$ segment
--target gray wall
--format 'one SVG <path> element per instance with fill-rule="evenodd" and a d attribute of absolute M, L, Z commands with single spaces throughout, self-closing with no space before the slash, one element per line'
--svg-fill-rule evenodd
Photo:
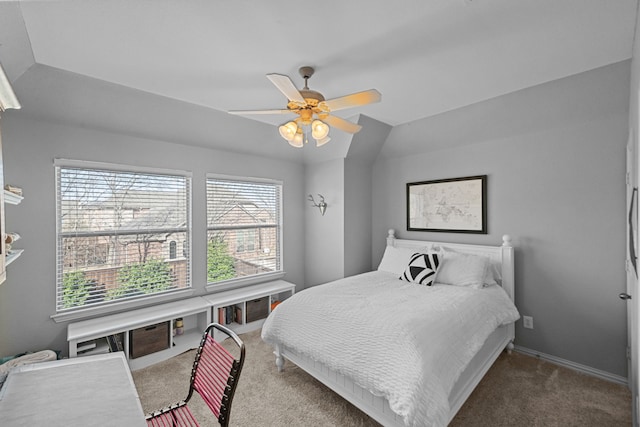
<path fill-rule="evenodd" d="M 319 214 L 317 208 L 309 208 L 306 215 L 306 226 L 305 245 L 306 249 L 305 278 L 306 286 L 311 286 L 371 270 L 371 224 L 372 164 L 392 128 L 388 125 L 363 115 L 349 119 L 355 121 L 363 127 L 361 131 L 353 135 L 335 132 L 340 139 L 331 142 L 336 148 L 332 155 L 340 155 L 340 159 L 309 162 L 306 167 L 306 190 L 317 199 L 317 192 L 325 196 L 328 207 L 324 217 Z M 329 154 L 323 151 L 326 145 L 315 151 L 308 150 L 305 154 L 316 155 L 320 159 Z"/>
<path fill-rule="evenodd" d="M 345 230 L 343 238 L 344 244 L 344 276 L 350 276 L 371 270 L 371 237 L 372 215 L 371 211 L 372 175 L 372 164 L 348 158 L 345 161 L 345 194 L 344 198 L 345 206 Z"/>
<path fill-rule="evenodd" d="M 625 149 L 627 138 L 629 81 L 629 61 L 552 82 L 393 129 L 374 167 L 373 178 L 373 265 L 378 265 L 384 249 L 386 229 L 395 228 L 399 237 L 443 241 L 500 245 L 502 234 L 511 234 L 516 250 L 516 304 L 522 315 L 533 316 L 535 330 L 524 329 L 519 321 L 516 328 L 516 344 L 531 349 L 617 375 L 626 376 L 626 306 L 616 296 L 625 289 Z M 405 216 L 405 184 L 409 182 L 476 175 L 488 174 L 488 235 L 472 235 L 445 233 L 407 232 Z"/>
<path fill-rule="evenodd" d="M 372 214 L 371 210 L 372 202 L 372 176 L 373 164 L 393 127 L 366 116 L 360 115 L 357 122 L 363 127 L 361 131 L 354 135 L 345 163 L 345 233 L 344 237 L 345 253 L 345 276 L 353 275 L 371 270 L 371 241 Z"/>
<path fill-rule="evenodd" d="M 516 302 L 522 314 L 534 316 L 534 331 L 516 327 L 518 345 L 622 376 L 626 375 L 626 333 L 625 306 L 616 296 L 624 290 L 625 193 L 624 183 L 629 97 L 629 62 L 622 62 L 391 129 L 379 125 L 372 135 L 359 134 L 363 139 L 341 159 L 309 164 L 178 144 L 83 128 L 83 120 L 71 127 L 25 118 L 25 110 L 3 114 L 3 136 L 6 182 L 24 187 L 26 199 L 20 206 L 7 206 L 7 230 L 21 233 L 25 254 L 9 267 L 7 281 L 0 286 L 0 356 L 43 348 L 66 349 L 66 324 L 53 322 L 55 286 L 55 224 L 53 158 L 62 157 L 194 171 L 194 254 L 193 277 L 197 295 L 205 292 L 204 176 L 211 172 L 282 179 L 285 183 L 284 206 L 284 248 L 286 279 L 304 287 L 339 278 L 380 262 L 388 227 L 397 229 L 399 237 L 460 242 L 499 244 L 502 233 L 512 234 L 516 248 Z M 407 182 L 481 174 L 489 175 L 489 235 L 405 232 L 405 186 Z M 308 193 L 323 193 L 329 206 L 324 217 L 305 200 Z M 368 263 L 362 249 L 367 231 L 374 247 Z M 374 153 L 382 145 L 371 175 L 369 143 Z M 30 103 L 37 103 L 43 89 L 34 91 Z M 366 214 L 372 206 L 370 221 Z"/>
<path fill-rule="evenodd" d="M 341 158 L 320 163 L 308 164 L 305 170 L 305 181 L 306 195 L 311 194 L 318 203 L 318 194 L 322 194 L 328 206 L 324 216 L 321 215 L 319 209 L 312 206 L 311 202 L 305 200 L 305 214 L 306 222 L 305 233 L 299 237 L 304 240 L 305 250 L 305 287 L 312 286 L 344 277 L 344 246 L 345 218 L 344 187 L 345 183 L 344 160 Z"/>
<path fill-rule="evenodd" d="M 2 122 L 5 181 L 23 187 L 25 198 L 19 206 L 6 206 L 6 222 L 8 230 L 21 233 L 22 239 L 14 246 L 26 249 L 24 255 L 9 266 L 7 281 L 0 286 L 0 355 L 9 355 L 28 350 L 34 351 L 46 348 L 66 351 L 66 323 L 56 323 L 49 317 L 55 313 L 56 242 L 55 237 L 55 186 L 53 160 L 59 158 L 86 160 L 193 171 L 193 249 L 192 278 L 196 296 L 204 294 L 206 281 L 206 225 L 205 180 L 206 172 L 277 179 L 284 181 L 284 268 L 287 273 L 286 280 L 302 285 L 304 278 L 304 244 L 300 236 L 304 236 L 304 169 L 303 164 L 189 146 L 31 120 L 22 118 L 19 111 L 10 111 L 4 116 Z"/>

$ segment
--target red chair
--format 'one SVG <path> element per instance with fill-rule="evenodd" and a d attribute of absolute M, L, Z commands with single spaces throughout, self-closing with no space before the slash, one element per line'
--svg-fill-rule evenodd
<path fill-rule="evenodd" d="M 152 413 L 147 416 L 147 423 L 149 427 L 194 427 L 199 425 L 188 406 L 194 391 L 198 393 L 217 418 L 221 426 L 228 427 L 231 405 L 245 358 L 245 346 L 241 339 L 231 330 L 216 323 L 212 323 L 206 328 L 196 354 L 192 370 L 189 392 L 185 399 L 175 404 Z M 231 338 L 239 348 L 240 357 L 236 358 L 216 341 L 213 336 L 214 328 Z"/>

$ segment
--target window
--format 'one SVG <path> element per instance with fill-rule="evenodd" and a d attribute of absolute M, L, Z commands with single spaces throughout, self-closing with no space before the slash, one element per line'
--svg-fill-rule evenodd
<path fill-rule="evenodd" d="M 255 229 L 248 230 L 238 230 L 236 233 L 236 252 L 255 251 Z"/>
<path fill-rule="evenodd" d="M 127 299 L 141 298 L 191 287 L 189 250 L 190 231 L 191 179 L 189 173 L 176 171 L 128 170 L 116 165 L 56 160 L 57 221 L 57 311 L 61 312 L 98 305 L 105 305 Z M 181 257 L 177 257 L 176 246 L 180 241 L 184 249 Z M 168 252 L 171 259 L 165 259 Z"/>
<path fill-rule="evenodd" d="M 281 202 L 282 184 L 275 181 L 209 176 L 207 182 L 207 277 L 210 284 L 236 279 L 259 276 L 282 271 L 281 248 Z"/>

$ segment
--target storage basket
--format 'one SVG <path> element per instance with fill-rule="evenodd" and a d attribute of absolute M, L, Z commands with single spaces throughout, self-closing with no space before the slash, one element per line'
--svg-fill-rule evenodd
<path fill-rule="evenodd" d="M 130 331 L 130 356 L 132 359 L 147 355 L 155 352 L 169 348 L 169 339 L 170 321 L 160 323 L 139 328 Z"/>

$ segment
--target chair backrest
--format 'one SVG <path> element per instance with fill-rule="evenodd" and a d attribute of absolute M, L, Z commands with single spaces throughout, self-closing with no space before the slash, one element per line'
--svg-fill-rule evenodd
<path fill-rule="evenodd" d="M 194 390 L 198 393 L 217 418 L 222 426 L 228 426 L 231 404 L 243 365 L 245 356 L 245 346 L 241 339 L 231 330 L 216 323 L 212 323 L 206 329 L 197 352 L 192 370 L 191 385 L 186 402 L 190 399 Z M 232 339 L 239 350 L 239 356 L 234 356 L 218 342 L 214 338 L 214 330 L 218 330 L 228 337 Z"/>

